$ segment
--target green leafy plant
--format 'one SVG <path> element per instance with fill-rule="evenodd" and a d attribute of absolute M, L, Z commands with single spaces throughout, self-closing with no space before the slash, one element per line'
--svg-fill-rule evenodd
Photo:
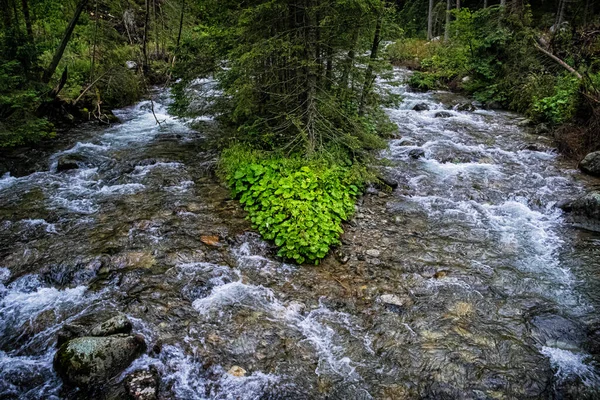
<path fill-rule="evenodd" d="M 531 107 L 530 114 L 536 119 L 550 122 L 557 125 L 572 119 L 577 109 L 577 103 L 580 83 L 575 77 L 567 76 L 558 81 L 553 95 L 540 98 L 535 98 Z"/>
<path fill-rule="evenodd" d="M 360 193 L 362 172 L 355 167 L 340 166 L 323 159 L 308 160 L 297 157 L 282 158 L 255 151 L 251 151 L 239 146 L 234 146 L 223 153 L 221 164 L 221 173 L 232 190 L 233 196 L 238 199 L 248 213 L 248 218 L 263 237 L 274 242 L 279 248 L 278 255 L 300 263 L 309 262 L 317 264 L 329 251 L 331 247 L 339 244 L 339 237 L 342 232 L 341 223 L 353 214 L 355 197 Z"/>

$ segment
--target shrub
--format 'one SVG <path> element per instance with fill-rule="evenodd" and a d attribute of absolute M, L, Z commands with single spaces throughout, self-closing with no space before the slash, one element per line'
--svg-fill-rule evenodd
<path fill-rule="evenodd" d="M 550 122 L 556 125 L 563 123 L 572 119 L 577 111 L 577 107 L 580 82 L 575 78 L 570 76 L 566 76 L 558 81 L 553 95 L 534 99 L 531 109 L 531 115 L 536 119 Z"/>
<path fill-rule="evenodd" d="M 317 264 L 328 252 L 331 246 L 339 244 L 339 237 L 342 232 L 341 222 L 348 219 L 354 211 L 354 201 L 359 192 L 364 174 L 356 167 L 339 165 L 324 159 L 307 160 L 299 157 L 284 158 L 246 149 L 240 146 L 235 146 L 222 153 L 220 172 L 230 187 L 234 196 L 244 207 L 253 226 L 265 239 L 273 241 L 279 248 L 278 255 L 302 264 L 306 261 Z"/>

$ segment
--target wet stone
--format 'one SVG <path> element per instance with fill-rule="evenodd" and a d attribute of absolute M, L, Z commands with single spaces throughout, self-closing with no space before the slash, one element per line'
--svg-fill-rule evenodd
<path fill-rule="evenodd" d="M 245 376 L 247 371 L 241 367 L 237 366 L 233 366 L 229 369 L 228 374 L 229 374 L 236 377 L 241 377 Z"/>
<path fill-rule="evenodd" d="M 420 103 L 416 105 L 413 108 L 414 111 L 429 111 L 430 109 L 429 105 L 425 103 Z"/>
<path fill-rule="evenodd" d="M 412 159 L 417 159 L 425 157 L 425 151 L 422 149 L 413 149 L 408 152 L 409 157 L 414 158 Z"/>
<path fill-rule="evenodd" d="M 375 249 L 370 249 L 366 251 L 366 254 L 367 256 L 376 258 L 380 256 L 381 252 L 379 250 Z"/>
<path fill-rule="evenodd" d="M 145 341 L 139 336 L 131 336 L 119 334 L 107 337 L 81 337 L 73 339 L 63 344 L 55 355 L 54 362 L 54 367 L 65 383 L 82 388 L 90 388 L 102 384 L 128 367 L 145 349 Z"/>
<path fill-rule="evenodd" d="M 59 158 L 57 163 L 56 170 L 58 172 L 66 171 L 80 168 L 80 165 L 84 162 L 85 158 L 78 154 L 68 154 Z"/>
<path fill-rule="evenodd" d="M 600 176 L 600 151 L 590 153 L 580 162 L 579 167 L 581 170 L 591 175 Z"/>
<path fill-rule="evenodd" d="M 130 320 L 124 315 L 118 315 L 94 327 L 90 331 L 90 336 L 107 336 L 115 334 L 127 334 L 131 333 L 132 329 L 132 324 Z"/>
<path fill-rule="evenodd" d="M 439 111 L 441 112 L 437 112 L 434 116 L 436 118 L 449 118 L 453 116 L 453 114 L 449 112 L 445 111 Z"/>

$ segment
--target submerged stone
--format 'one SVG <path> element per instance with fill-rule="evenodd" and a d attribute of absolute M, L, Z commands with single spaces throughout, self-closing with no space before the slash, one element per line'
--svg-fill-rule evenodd
<path fill-rule="evenodd" d="M 83 388 L 88 388 L 105 382 L 127 368 L 145 349 L 145 342 L 141 336 L 131 336 L 120 334 L 107 337 L 81 337 L 73 339 L 63 344 L 55 355 L 54 362 L 54 368 L 64 381 L 68 384 Z"/>
<path fill-rule="evenodd" d="M 124 315 L 118 315 L 92 328 L 90 332 L 90 336 L 107 336 L 117 334 L 127 334 L 131 333 L 132 329 L 132 324 L 130 320 Z"/>
<path fill-rule="evenodd" d="M 247 371 L 244 369 L 238 366 L 232 366 L 228 372 L 228 374 L 229 374 L 236 377 L 244 377 Z"/>
<path fill-rule="evenodd" d="M 125 380 L 125 388 L 130 397 L 135 400 L 154 400 L 158 398 L 159 380 L 158 372 L 152 367 L 148 370 L 138 370 L 127 376 Z"/>

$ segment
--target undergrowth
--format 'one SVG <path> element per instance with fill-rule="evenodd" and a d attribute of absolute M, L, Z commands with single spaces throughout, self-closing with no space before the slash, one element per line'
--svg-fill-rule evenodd
<path fill-rule="evenodd" d="M 311 160 L 297 156 L 287 157 L 249 149 L 237 144 L 223 152 L 219 169 L 222 177 L 228 184 L 234 197 L 238 199 L 248 213 L 248 218 L 263 237 L 274 242 L 279 248 L 278 255 L 301 264 L 307 262 L 318 264 L 319 260 L 326 256 L 331 247 L 340 243 L 341 223 L 351 217 L 354 211 L 354 203 L 364 184 L 365 168 L 354 165 L 343 165 L 333 158 L 318 158 Z"/>

